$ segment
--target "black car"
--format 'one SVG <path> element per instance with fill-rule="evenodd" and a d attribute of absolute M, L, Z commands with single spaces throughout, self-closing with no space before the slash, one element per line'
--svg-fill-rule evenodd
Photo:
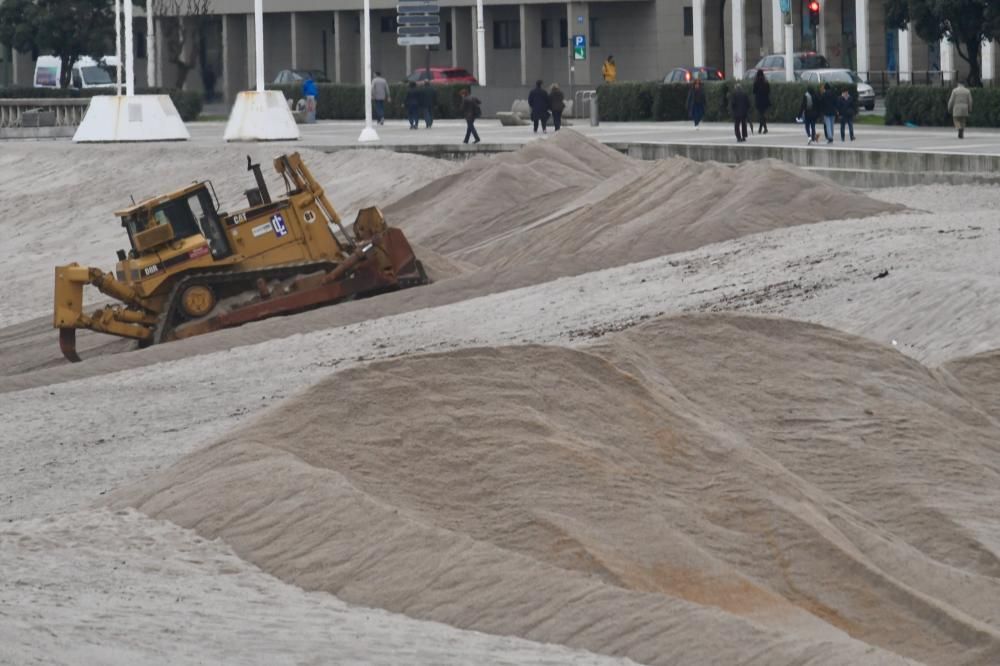
<path fill-rule="evenodd" d="M 700 79 L 703 81 L 720 81 L 724 80 L 725 76 L 723 71 L 713 67 L 691 67 L 677 67 L 670 71 L 663 79 L 663 83 L 688 83 L 695 79 Z"/>

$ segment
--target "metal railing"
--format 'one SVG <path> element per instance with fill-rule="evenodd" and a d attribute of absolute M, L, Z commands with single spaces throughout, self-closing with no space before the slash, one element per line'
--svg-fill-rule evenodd
<path fill-rule="evenodd" d="M 62 98 L 42 99 L 0 99 L 0 128 L 9 128 L 31 126 L 38 126 L 36 120 L 40 115 L 45 114 L 47 126 L 76 126 L 80 124 L 89 105 L 89 99 Z"/>
<path fill-rule="evenodd" d="M 868 81 L 878 95 L 884 95 L 888 88 L 897 85 L 918 85 L 951 86 L 957 79 L 957 72 L 951 71 L 951 80 L 944 80 L 945 73 L 940 70 L 931 70 L 927 71 L 917 71 L 909 72 L 909 80 L 903 80 L 899 71 L 874 71 L 868 72 Z"/>

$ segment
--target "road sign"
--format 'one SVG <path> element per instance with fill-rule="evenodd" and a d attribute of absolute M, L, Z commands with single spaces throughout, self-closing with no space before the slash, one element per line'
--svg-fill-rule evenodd
<path fill-rule="evenodd" d="M 440 26 L 436 25 L 422 25 L 420 26 L 399 26 L 397 29 L 397 36 L 429 36 L 440 35 Z"/>
<path fill-rule="evenodd" d="M 586 39 L 585 35 L 574 35 L 573 39 L 574 55 L 573 54 L 574 60 L 586 60 Z"/>
<path fill-rule="evenodd" d="M 436 46 L 440 45 L 440 36 L 399 36 L 396 43 L 400 46 Z"/>
<path fill-rule="evenodd" d="M 436 14 L 417 15 L 409 14 L 404 15 L 399 15 L 396 22 L 400 25 L 440 25 L 440 17 Z"/>
<path fill-rule="evenodd" d="M 397 14 L 435 14 L 439 13 L 439 7 L 436 3 L 416 2 L 415 3 L 397 4 Z"/>

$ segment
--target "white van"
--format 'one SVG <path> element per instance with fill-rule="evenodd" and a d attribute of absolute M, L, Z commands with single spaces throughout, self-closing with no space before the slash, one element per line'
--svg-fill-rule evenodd
<path fill-rule="evenodd" d="M 112 73 L 119 60 L 114 56 L 106 56 L 102 58 L 100 63 L 89 57 L 83 56 L 73 64 L 70 87 L 76 89 L 105 88 L 112 88 L 116 85 Z M 56 88 L 60 87 L 61 73 L 61 60 L 54 56 L 40 56 L 36 62 L 34 78 L 34 87 L 43 87 Z"/>

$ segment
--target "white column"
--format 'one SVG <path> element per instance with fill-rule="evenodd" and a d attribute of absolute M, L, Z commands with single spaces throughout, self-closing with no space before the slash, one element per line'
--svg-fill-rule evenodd
<path fill-rule="evenodd" d="M 869 50 L 868 13 L 869 5 L 868 0 L 856 0 L 856 21 L 855 32 L 856 38 L 857 60 L 856 66 L 859 76 L 865 81 L 869 80 L 870 67 Z"/>
<path fill-rule="evenodd" d="M 253 89 L 255 86 L 254 74 L 255 70 L 255 48 L 254 43 L 255 25 L 256 21 L 253 14 L 248 14 L 246 18 L 246 41 L 247 47 L 246 51 L 247 61 L 247 78 L 246 89 Z"/>
<path fill-rule="evenodd" d="M 732 76 L 738 80 L 743 78 L 745 71 L 745 32 L 744 9 L 744 0 L 732 0 L 732 54 L 733 59 L 732 68 Z"/>
<path fill-rule="evenodd" d="M 784 52 L 784 33 L 783 26 L 784 20 L 780 5 L 780 0 L 771 0 L 771 14 L 772 36 L 772 53 L 780 53 Z"/>
<path fill-rule="evenodd" d="M 458 46 L 459 41 L 458 22 L 458 7 L 452 7 L 450 11 L 452 31 L 452 43 L 451 66 L 457 68 L 458 64 L 459 51 Z M 441 37 L 445 39 L 446 35 Z"/>
<path fill-rule="evenodd" d="M 297 36 L 297 16 L 296 12 L 290 12 L 290 40 L 291 62 L 291 69 L 298 69 L 297 50 L 298 41 Z"/>
<path fill-rule="evenodd" d="M 519 5 L 520 49 L 520 73 L 521 85 L 524 86 L 528 84 L 527 60 L 527 18 L 526 7 L 523 3 Z"/>
<path fill-rule="evenodd" d="M 821 2 L 821 8 L 819 16 L 819 24 L 816 29 L 816 49 L 817 53 L 826 54 L 827 50 L 826 45 L 826 19 L 827 13 L 825 3 Z"/>
<path fill-rule="evenodd" d="M 117 61 L 116 70 L 116 95 L 120 96 L 122 93 L 122 71 L 123 63 L 122 59 L 121 34 L 121 0 L 116 0 L 115 5 L 115 53 Z"/>
<path fill-rule="evenodd" d="M 125 41 L 124 47 L 125 53 L 126 95 L 131 98 L 135 95 L 134 66 L 133 22 L 133 17 L 132 4 L 131 0 L 125 0 L 124 5 Z"/>
<path fill-rule="evenodd" d="M 363 51 L 363 71 L 365 90 L 365 125 L 359 137 L 359 142 L 377 141 L 379 138 L 372 124 L 372 83 L 371 50 L 370 5 L 370 0 L 364 0 L 363 7 L 363 24 L 362 29 Z"/>
<path fill-rule="evenodd" d="M 994 42 L 989 40 L 983 40 L 981 50 L 981 77 L 984 82 L 992 81 L 994 77 Z"/>
<path fill-rule="evenodd" d="M 951 82 L 954 78 L 954 49 L 953 45 L 947 38 L 943 38 L 940 43 L 940 57 L 941 69 L 944 81 Z"/>
<path fill-rule="evenodd" d="M 342 59 L 343 47 L 342 34 L 344 27 L 343 12 L 334 10 L 334 29 L 334 82 L 338 83 L 342 83 Z"/>
<path fill-rule="evenodd" d="M 479 34 L 477 31 L 477 16 L 476 11 L 474 8 L 470 13 L 472 37 L 471 43 L 472 45 L 472 56 L 473 72 L 477 79 L 481 81 L 480 77 L 481 73 L 480 68 L 480 53 L 478 45 Z"/>
<path fill-rule="evenodd" d="M 792 82 L 795 80 L 794 75 L 794 26 L 790 23 L 783 24 L 784 38 L 784 48 L 785 78 L 786 82 Z"/>
<path fill-rule="evenodd" d="M 898 62 L 899 78 L 901 82 L 908 82 L 912 81 L 912 33 L 910 29 L 898 30 L 898 43 L 899 53 Z M 907 28 L 910 28 L 911 24 L 907 24 Z"/>
<path fill-rule="evenodd" d="M 692 18 L 693 40 L 693 64 L 696 68 L 705 66 L 705 44 L 704 21 L 704 0 L 692 0 Z"/>
<path fill-rule="evenodd" d="M 486 86 L 486 58 L 484 16 L 483 0 L 477 0 L 476 17 L 477 51 L 477 78 L 479 85 Z"/>
<path fill-rule="evenodd" d="M 155 60 L 156 44 L 154 34 L 154 28 L 153 7 L 152 0 L 147 0 L 146 7 L 146 18 L 147 28 L 146 43 L 147 65 L 147 87 L 155 87 L 156 83 L 156 69 Z"/>

